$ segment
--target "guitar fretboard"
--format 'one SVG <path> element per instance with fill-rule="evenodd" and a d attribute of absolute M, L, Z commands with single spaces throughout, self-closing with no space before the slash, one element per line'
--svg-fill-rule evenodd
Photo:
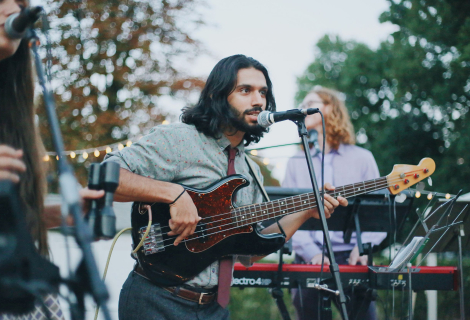
<path fill-rule="evenodd" d="M 298 195 L 263 203 L 236 208 L 231 211 L 232 218 L 238 227 L 260 222 L 301 211 L 317 207 L 314 192 Z M 335 198 L 339 196 L 347 198 L 383 189 L 388 187 L 387 177 L 381 177 L 379 178 L 357 183 L 336 187 L 334 191 L 325 192 Z"/>

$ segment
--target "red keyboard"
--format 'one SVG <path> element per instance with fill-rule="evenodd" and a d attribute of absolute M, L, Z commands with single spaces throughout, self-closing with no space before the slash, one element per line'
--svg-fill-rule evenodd
<path fill-rule="evenodd" d="M 341 281 L 344 287 L 349 286 L 364 286 L 376 289 L 390 289 L 401 290 L 408 289 L 410 281 L 410 276 L 407 272 L 395 273 L 373 272 L 366 266 L 361 266 L 339 265 Z M 411 278 L 411 285 L 413 290 L 458 290 L 458 276 L 456 267 L 424 267 L 412 267 Z M 248 269 L 239 263 L 235 263 L 233 287 L 274 287 L 274 282 L 277 278 L 278 264 L 269 264 L 257 263 Z M 292 264 L 284 264 L 281 282 L 281 287 L 288 288 L 312 288 L 317 282 L 320 275 L 320 265 Z M 324 266 L 323 279 L 327 279 L 327 282 L 330 288 L 334 289 L 334 284 L 328 266 Z"/>

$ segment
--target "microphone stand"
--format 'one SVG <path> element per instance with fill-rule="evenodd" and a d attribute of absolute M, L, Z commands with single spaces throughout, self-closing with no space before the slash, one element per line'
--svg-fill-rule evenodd
<path fill-rule="evenodd" d="M 305 119 L 306 115 L 299 115 L 297 119 L 292 120 L 297 124 L 299 135 L 302 141 L 303 146 L 309 170 L 310 177 L 313 188 L 313 192 L 315 196 L 315 200 L 317 204 L 317 209 L 319 213 L 322 228 L 324 235 L 328 256 L 330 260 L 330 272 L 331 272 L 336 286 L 339 293 L 340 307 L 340 311 L 344 320 L 348 320 L 348 316 L 346 306 L 346 300 L 342 286 L 339 273 L 339 268 L 336 262 L 332 248 L 326 219 L 324 211 L 323 202 L 322 204 L 316 178 L 311 157 L 309 152 L 308 137 L 307 139 L 308 133 L 305 124 Z M 332 292 L 328 288 L 326 292 Z"/>
<path fill-rule="evenodd" d="M 42 88 L 46 112 L 50 127 L 54 148 L 58 157 L 58 166 L 60 193 L 65 204 L 72 215 L 75 223 L 75 238 L 77 243 L 81 249 L 83 257 L 74 279 L 70 279 L 69 286 L 71 286 L 77 297 L 77 306 L 80 310 L 72 310 L 72 316 L 74 320 L 85 319 L 85 313 L 83 301 L 84 294 L 87 292 L 91 293 L 96 303 L 100 306 L 106 320 L 111 319 L 106 303 L 109 297 L 107 289 L 100 277 L 98 271 L 91 249 L 91 245 L 92 237 L 90 231 L 82 217 L 82 210 L 79 202 L 80 199 L 77 187 L 78 183 L 73 173 L 72 169 L 63 156 L 64 152 L 64 147 L 57 116 L 55 104 L 52 94 L 46 84 L 41 59 L 38 53 L 38 47 L 39 40 L 34 30 L 30 27 L 26 36 L 30 42 L 30 46 L 34 55 L 34 60 L 38 79 Z"/>

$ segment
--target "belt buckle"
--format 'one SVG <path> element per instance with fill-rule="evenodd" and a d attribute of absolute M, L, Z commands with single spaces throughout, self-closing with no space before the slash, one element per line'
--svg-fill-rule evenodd
<path fill-rule="evenodd" d="M 202 300 L 204 295 L 207 295 L 207 293 L 200 293 L 199 301 L 198 302 L 199 304 L 203 304 Z"/>

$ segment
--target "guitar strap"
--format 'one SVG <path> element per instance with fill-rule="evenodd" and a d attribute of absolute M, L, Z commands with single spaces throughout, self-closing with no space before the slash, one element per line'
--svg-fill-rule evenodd
<path fill-rule="evenodd" d="M 270 200 L 268 195 L 266 191 L 260 181 L 260 180 L 256 174 L 252 164 L 249 162 L 252 161 L 246 154 L 245 157 L 246 162 L 248 165 L 250 173 L 254 178 L 260 190 L 263 195 L 264 199 L 265 202 L 269 202 Z"/>
<path fill-rule="evenodd" d="M 251 174 L 254 178 L 258 186 L 261 191 L 264 198 L 265 202 L 269 202 L 270 200 L 268 195 L 259 178 L 255 173 L 255 171 L 252 164 L 249 162 L 252 161 L 246 154 L 245 157 L 246 163 L 247 163 Z M 276 220 L 277 224 L 282 234 L 286 237 L 286 235 L 280 223 L 279 224 L 279 219 Z"/>

